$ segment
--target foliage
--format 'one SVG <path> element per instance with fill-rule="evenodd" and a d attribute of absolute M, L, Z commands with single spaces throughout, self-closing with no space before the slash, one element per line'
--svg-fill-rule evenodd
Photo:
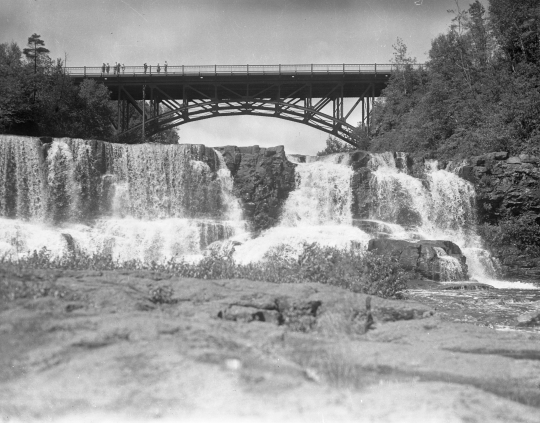
<path fill-rule="evenodd" d="M 155 304 L 172 304 L 177 302 L 173 298 L 173 294 L 174 292 L 172 288 L 168 286 L 161 286 L 157 287 L 150 287 L 149 290 L 150 297 L 150 301 Z"/>
<path fill-rule="evenodd" d="M 119 141 L 133 143 L 138 143 L 142 139 L 140 131 L 129 134 L 123 139 L 119 139 L 111 122 L 118 122 L 118 110 L 114 103 L 110 101 L 110 93 L 104 85 L 92 80 L 84 80 L 79 86 L 75 86 L 69 76 L 65 74 L 62 59 L 53 60 L 48 56 L 49 51 L 37 33 L 28 38 L 28 47 L 22 51 L 15 43 L 0 43 L 0 133 L 10 133 L 22 135 L 83 138 L 92 138 L 109 141 Z M 155 135 L 147 137 L 147 141 L 168 144 L 177 143 L 179 138 L 177 133 L 173 128 Z M 135 114 L 131 118 L 131 125 L 135 125 L 141 121 L 141 117 Z M 150 106 L 146 105 L 147 116 L 152 115 Z M 152 130 L 151 123 L 146 128 Z"/>
<path fill-rule="evenodd" d="M 20 124 L 26 120 L 30 109 L 29 97 L 31 92 L 23 77 L 23 71 L 22 54 L 20 48 L 14 42 L 0 44 L 0 132 L 4 132 L 13 125 Z"/>
<path fill-rule="evenodd" d="M 394 63 L 401 67 L 392 76 L 382 99 L 376 102 L 373 112 L 374 131 L 371 147 L 375 151 L 392 150 L 420 153 L 435 153 L 442 158 L 460 158 L 492 151 L 509 151 L 512 155 L 524 152 L 535 154 L 540 152 L 540 73 L 538 32 L 540 15 L 536 0 L 527 0 L 517 3 L 510 0 L 490 0 L 489 16 L 481 3 L 476 1 L 466 10 L 453 10 L 454 16 L 448 31 L 433 39 L 428 61 L 422 69 L 412 69 L 415 59 L 408 56 L 406 47 L 400 39 L 394 47 Z"/>
<path fill-rule="evenodd" d="M 502 221 L 497 225 L 488 225 L 490 224 L 479 225 L 478 230 L 480 234 L 490 248 L 497 250 L 502 250 L 510 246 L 531 257 L 540 257 L 540 218 L 529 215 L 519 215 L 521 216 L 509 217 Z"/>
<path fill-rule="evenodd" d="M 45 42 L 40 38 L 41 36 L 35 33 L 28 38 L 28 48 L 23 48 L 23 53 L 29 61 L 34 61 L 34 73 L 38 72 L 37 71 L 37 67 L 38 61 L 41 62 L 42 58 L 46 57 L 47 53 L 51 52 L 45 47 Z"/>
<path fill-rule="evenodd" d="M 356 148 L 350 144 L 349 144 L 334 137 L 328 136 L 325 149 L 317 152 L 317 156 L 323 156 L 336 153 L 347 152 L 356 150 Z"/>
<path fill-rule="evenodd" d="M 182 260 L 174 260 L 164 263 L 144 263 L 138 260 L 120 262 L 115 260 L 109 255 L 74 253 L 58 258 L 52 257 L 46 248 L 20 259 L 17 264 L 23 268 L 38 268 L 80 270 L 84 269 L 101 270 L 132 269 L 142 269 L 201 279 L 228 279 L 237 278 L 279 283 L 317 282 L 336 286 L 353 291 L 386 297 L 399 297 L 409 276 L 401 270 L 395 258 L 352 250 L 343 251 L 328 247 L 322 247 L 317 244 L 305 244 L 299 257 L 295 259 L 287 258 L 285 245 L 268 253 L 264 261 L 255 264 L 241 265 L 235 263 L 231 257 L 225 257 L 216 253 L 208 255 L 196 264 L 186 262 Z M 150 295 L 153 302 L 161 304 L 173 301 L 172 291 L 167 288 L 150 289 Z"/>

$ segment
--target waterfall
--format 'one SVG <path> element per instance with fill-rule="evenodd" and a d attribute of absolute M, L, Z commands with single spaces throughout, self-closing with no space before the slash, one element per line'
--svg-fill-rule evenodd
<path fill-rule="evenodd" d="M 284 203 L 278 225 L 251 239 L 246 231 L 239 202 L 233 194 L 233 181 L 224 159 L 219 152 L 201 145 L 127 145 L 88 140 L 61 138 L 45 144 L 36 138 L 1 135 L 0 140 L 0 259 L 13 260 L 45 247 L 54 258 L 74 252 L 109 255 L 120 261 L 136 259 L 146 262 L 195 257 L 215 241 L 232 238 L 245 240 L 234 252 L 236 262 L 247 263 L 262 260 L 267 253 L 279 247 L 293 259 L 300 253 L 306 242 L 343 249 L 352 247 L 365 250 L 370 237 L 375 236 L 414 241 L 421 239 L 449 240 L 458 244 L 466 257 L 471 276 L 481 281 L 487 281 L 496 277 L 499 265 L 484 248 L 476 230 L 475 193 L 473 185 L 458 177 L 455 169 L 441 169 L 437 161 L 427 159 L 423 170 L 414 168 L 414 173 L 422 173 L 421 178 L 411 175 L 408 156 L 403 153 L 370 154 L 367 165 L 371 172 L 364 193 L 366 219 L 353 219 L 352 153 L 339 153 L 322 157 L 290 156 L 296 163 L 296 187 Z M 461 264 L 457 259 L 434 247 L 439 260 L 441 278 L 454 281 L 461 272 Z"/>
<path fill-rule="evenodd" d="M 76 139 L 54 139 L 52 143 L 43 145 L 39 140 L 27 137 L 0 136 L 0 258 L 14 259 L 45 247 L 57 258 L 74 249 L 89 254 L 107 254 L 121 261 L 136 259 L 146 262 L 161 261 L 198 254 L 210 243 L 244 232 L 241 207 L 232 194 L 232 178 L 221 155 L 212 149 L 199 145 L 126 145 Z"/>
<path fill-rule="evenodd" d="M 363 231 L 352 226 L 352 195 L 351 180 L 353 173 L 351 168 L 343 164 L 337 164 L 331 160 L 299 163 L 296 168 L 296 188 L 289 196 L 284 205 L 280 221 L 277 226 L 266 231 L 258 237 L 247 242 L 236 248 L 234 257 L 237 262 L 245 264 L 262 260 L 266 254 L 276 248 L 285 246 L 286 253 L 291 258 L 295 258 L 301 253 L 304 243 L 317 243 L 322 246 L 326 246 L 343 249 L 353 246 L 366 247 L 370 237 Z"/>
<path fill-rule="evenodd" d="M 352 224 L 351 208 L 352 200 L 352 194 L 350 183 L 352 171 L 349 167 L 323 162 L 315 162 L 308 164 L 299 164 L 296 169 L 296 184 L 298 188 L 291 193 L 284 206 L 281 219 L 280 226 L 316 226 L 328 224 Z"/>
<path fill-rule="evenodd" d="M 39 140 L 6 135 L 0 139 L 0 215 L 13 218 L 19 217 L 25 219 L 43 220 L 45 216 L 47 205 L 47 197 L 44 188 L 45 181 L 44 164 L 44 157 Z"/>
<path fill-rule="evenodd" d="M 471 276 L 481 281 L 485 281 L 494 278 L 497 272 L 497 264 L 488 251 L 482 248 L 482 241 L 476 232 L 475 193 L 473 185 L 456 174 L 440 168 L 436 160 L 426 160 L 423 180 L 409 175 L 398 167 L 392 153 L 374 154 L 369 164 L 373 170 L 370 182 L 370 193 L 373 198 L 370 210 L 370 219 L 399 225 L 403 230 L 393 230 L 400 235 L 391 237 L 414 240 L 419 238 L 426 239 L 449 240 L 459 245 L 467 259 Z M 446 257 L 445 279 L 452 280 L 458 266 L 452 257 Z M 407 160 L 398 154 L 400 160 Z"/>

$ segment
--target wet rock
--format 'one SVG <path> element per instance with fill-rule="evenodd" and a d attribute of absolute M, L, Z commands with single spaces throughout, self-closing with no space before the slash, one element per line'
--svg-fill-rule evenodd
<path fill-rule="evenodd" d="M 508 164 L 520 164 L 522 163 L 519 157 L 511 157 L 506 160 L 507 165 Z"/>
<path fill-rule="evenodd" d="M 466 259 L 457 245 L 449 241 L 443 241 L 423 240 L 415 242 L 411 242 L 402 240 L 384 239 L 370 239 L 368 246 L 368 250 L 378 254 L 389 254 L 398 258 L 400 264 L 403 269 L 409 271 L 415 271 L 428 278 L 436 280 L 468 280 Z"/>
<path fill-rule="evenodd" d="M 536 218 L 540 212 L 540 161 L 538 157 L 527 154 L 521 154 L 510 157 L 506 152 L 495 152 L 472 158 L 469 161 L 470 166 L 461 167 L 458 174 L 472 183 L 476 191 L 477 214 L 479 223 L 485 223 L 496 225 L 501 221 L 516 216 L 531 216 Z M 540 276 L 540 263 L 536 257 L 528 256 L 509 246 L 492 252 L 503 264 L 502 273 L 503 277 L 534 278 Z"/>
<path fill-rule="evenodd" d="M 535 310 L 522 314 L 517 317 L 518 325 L 519 326 L 540 326 L 540 310 Z"/>
<path fill-rule="evenodd" d="M 66 246 L 68 253 L 73 254 L 77 253 L 76 244 L 74 239 L 71 234 L 65 233 L 61 233 L 61 235 L 64 239 L 66 242 Z"/>
<path fill-rule="evenodd" d="M 467 282 L 465 283 L 457 283 L 445 284 L 437 288 L 441 290 L 490 290 L 497 289 L 490 285 L 477 282 Z"/>
<path fill-rule="evenodd" d="M 243 147 L 228 146 L 220 148 L 216 148 L 224 157 L 226 164 L 234 179 L 234 193 L 241 201 L 245 219 L 251 224 L 252 229 L 256 232 L 272 227 L 277 223 L 283 204 L 291 191 L 295 189 L 295 174 L 294 169 L 296 165 L 287 160 L 283 146 L 268 148 L 261 148 L 257 146 Z"/>
<path fill-rule="evenodd" d="M 241 243 L 237 241 L 233 240 L 225 240 L 221 241 L 217 241 L 212 243 L 208 245 L 204 251 L 204 256 L 228 257 L 232 257 L 235 250 L 236 246 L 241 245 Z"/>

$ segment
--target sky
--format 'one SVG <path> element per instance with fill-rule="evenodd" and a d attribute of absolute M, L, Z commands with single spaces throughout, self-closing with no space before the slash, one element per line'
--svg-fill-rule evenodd
<path fill-rule="evenodd" d="M 239 64 L 372 63 L 389 63 L 393 52 L 392 46 L 398 37 L 403 39 L 411 54 L 420 64 L 426 60 L 432 39 L 447 30 L 453 16 L 446 11 L 457 8 L 455 0 L 0 0 L 0 42 L 14 41 L 23 48 L 31 34 L 39 33 L 51 52 L 50 57 L 66 59 L 68 66 L 99 66 L 104 62 L 122 62 L 125 66 L 162 63 L 166 60 L 169 65 Z M 209 146 L 230 145 L 259 145 L 263 147 L 283 145 L 289 153 L 313 154 L 324 148 L 327 134 L 302 124 L 263 117 L 240 116 L 209 119 L 184 125 L 178 128 L 182 143 L 202 143 Z M 459 0 L 459 7 L 466 8 L 472 0 Z"/>

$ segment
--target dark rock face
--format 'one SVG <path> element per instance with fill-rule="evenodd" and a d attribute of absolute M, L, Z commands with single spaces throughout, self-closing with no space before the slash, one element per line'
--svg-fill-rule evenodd
<path fill-rule="evenodd" d="M 221 148 L 216 148 L 223 156 L 234 179 L 234 193 L 241 202 L 245 218 L 251 225 L 253 231 L 257 232 L 274 226 L 278 221 L 282 206 L 291 191 L 295 189 L 295 165 L 287 160 L 283 146 L 269 148 L 228 146 Z"/>
<path fill-rule="evenodd" d="M 477 195 L 478 215 L 479 223 L 487 223 L 496 224 L 501 218 L 526 214 L 540 215 L 540 159 L 534 156 L 524 155 L 509 157 L 507 152 L 494 152 L 482 156 L 472 157 L 469 161 L 470 165 L 461 168 L 459 172 L 460 176 L 474 184 Z"/>
<path fill-rule="evenodd" d="M 519 216 L 531 216 L 533 221 L 540 225 L 540 157 L 522 154 L 511 158 L 507 152 L 493 152 L 469 159 L 469 165 L 461 168 L 459 172 L 460 176 L 474 184 L 477 195 L 477 210 L 479 223 L 497 224 L 505 218 Z M 508 277 L 527 278 L 540 278 L 540 262 L 537 257 L 532 257 L 511 246 L 506 246 L 491 252 L 501 261 L 503 274 Z"/>
<path fill-rule="evenodd" d="M 368 250 L 378 254 L 388 254 L 398 257 L 399 263 L 404 270 L 419 272 L 422 276 L 435 280 L 468 280 L 466 259 L 457 245 L 449 241 L 431 240 L 423 240 L 416 242 L 411 242 L 402 240 L 384 239 L 373 239 L 369 241 Z M 453 257 L 459 261 L 460 268 L 453 271 L 448 267 L 448 257 Z"/>

